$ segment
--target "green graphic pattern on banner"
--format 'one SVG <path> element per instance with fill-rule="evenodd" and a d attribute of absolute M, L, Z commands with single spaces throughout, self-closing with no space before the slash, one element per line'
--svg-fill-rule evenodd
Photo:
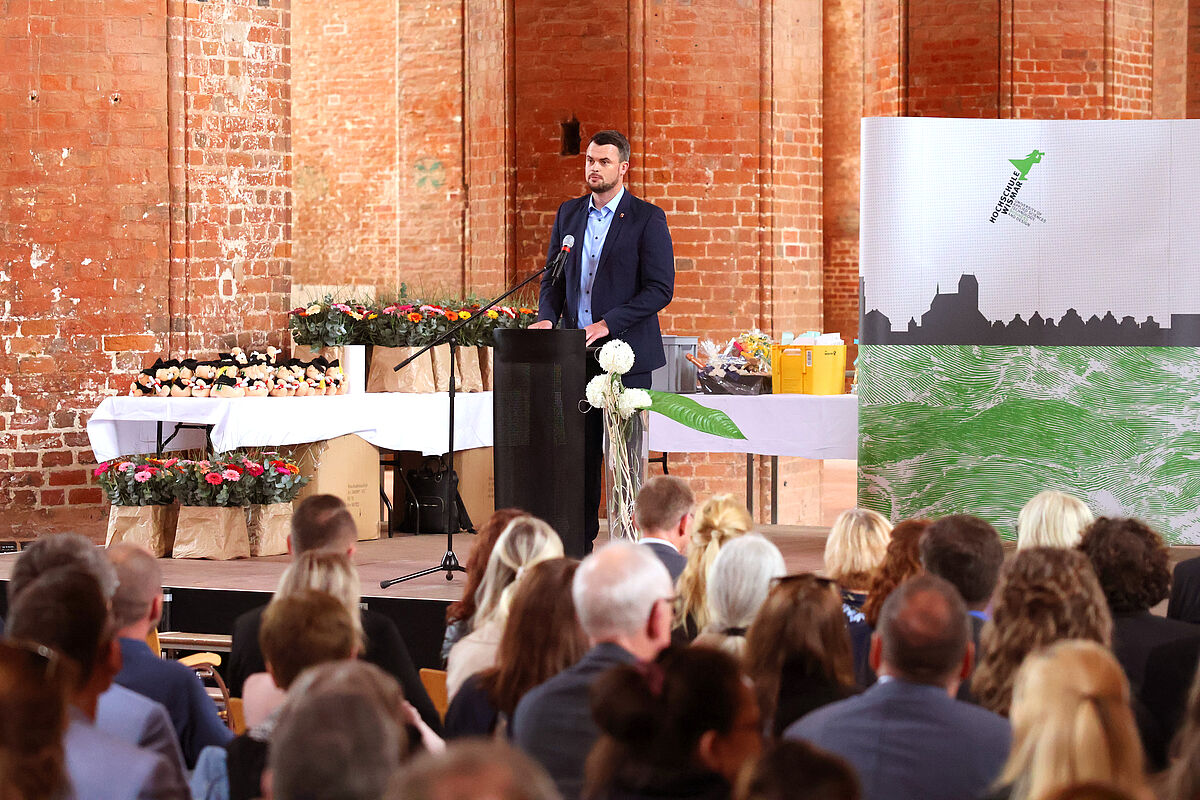
<path fill-rule="evenodd" d="M 1157 528 L 1173 544 L 1200 544 L 1200 368 L 1197 347 L 1141 347 L 919 346 L 875 345 L 861 347 L 859 359 L 859 503 L 895 520 L 968 511 L 991 521 L 1006 539 L 1015 537 L 1017 512 L 1028 499 L 1043 489 L 1057 489 L 1080 496 L 1097 515 L 1138 516 Z"/>

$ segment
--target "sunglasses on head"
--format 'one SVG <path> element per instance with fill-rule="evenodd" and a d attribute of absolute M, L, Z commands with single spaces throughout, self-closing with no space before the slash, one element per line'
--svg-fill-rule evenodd
<path fill-rule="evenodd" d="M 0 657 L 9 658 L 22 658 L 29 664 L 40 670 L 43 676 L 48 679 L 53 679 L 59 672 L 62 658 L 58 652 L 46 646 L 33 642 L 15 639 L 2 639 L 0 643 Z"/>
<path fill-rule="evenodd" d="M 826 577 L 822 577 L 810 572 L 798 573 L 783 576 L 772 579 L 772 586 L 783 586 L 799 582 L 803 580 L 811 581 L 822 587 L 827 587 L 839 589 L 839 584 L 835 581 Z"/>

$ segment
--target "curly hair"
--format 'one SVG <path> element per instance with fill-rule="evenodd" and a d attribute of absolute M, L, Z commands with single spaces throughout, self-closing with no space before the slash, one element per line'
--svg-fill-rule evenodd
<path fill-rule="evenodd" d="M 1079 548 L 1089 559 L 1111 610 L 1115 613 L 1147 610 L 1167 597 L 1170 584 L 1169 553 L 1160 535 L 1138 519 L 1100 517 L 1085 530 Z"/>
<path fill-rule="evenodd" d="M 702 630 L 710 621 L 707 603 L 707 588 L 708 578 L 718 553 L 727 542 L 750 531 L 753 526 L 753 520 L 744 505 L 730 494 L 715 495 L 702 505 L 695 518 L 688 551 L 687 563 L 677 582 L 678 605 L 676 615 L 676 627 L 686 627 L 689 623 L 694 624 L 696 630 Z"/>
<path fill-rule="evenodd" d="M 905 580 L 919 573 L 922 568 L 919 549 L 920 537 L 933 522 L 928 519 L 913 519 L 900 522 L 892 529 L 891 538 L 886 548 L 884 560 L 871 580 L 867 599 L 863 607 L 863 613 L 867 623 L 874 629 L 884 602 L 892 591 Z"/>
<path fill-rule="evenodd" d="M 982 657 L 971 679 L 971 692 L 981 706 L 1002 715 L 1008 715 L 1016 672 L 1028 653 L 1063 639 L 1084 639 L 1107 645 L 1111 644 L 1112 620 L 1099 583 L 1086 558 L 1080 552 L 1055 548 L 1030 548 L 1020 551 L 1002 569 L 991 617 L 984 625 L 981 637 Z"/>

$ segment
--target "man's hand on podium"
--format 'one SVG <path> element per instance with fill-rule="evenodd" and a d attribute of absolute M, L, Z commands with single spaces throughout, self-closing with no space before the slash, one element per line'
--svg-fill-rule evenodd
<path fill-rule="evenodd" d="M 609 335 L 609 329 L 606 322 L 602 319 L 585 327 L 586 345 L 590 345 L 594 342 Z"/>
<path fill-rule="evenodd" d="M 551 329 L 553 326 L 553 322 L 549 320 L 542 320 L 532 324 L 528 326 L 528 329 Z"/>

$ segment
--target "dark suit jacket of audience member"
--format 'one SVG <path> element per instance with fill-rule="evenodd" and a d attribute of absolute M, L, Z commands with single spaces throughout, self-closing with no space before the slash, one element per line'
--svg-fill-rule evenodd
<path fill-rule="evenodd" d="M 516 744 L 547 770 L 565 800 L 577 800 L 582 792 L 585 762 L 592 747 L 600 736 L 590 710 L 590 688 L 600 674 L 615 666 L 634 663 L 636 658 L 623 648 L 613 643 L 600 643 L 589 650 L 580 661 L 531 690 L 518 703 L 512 722 L 511 735 Z"/>
<path fill-rule="evenodd" d="M 1200 626 L 1172 619 L 1166 619 L 1144 611 L 1114 613 L 1113 651 L 1129 679 L 1132 693 L 1144 706 L 1150 717 L 1159 726 L 1158 737 L 1167 743 L 1172 738 L 1186 706 L 1188 693 L 1200 653 Z M 1155 753 L 1150 753 L 1152 762 L 1156 760 Z M 1144 726 L 1144 721 L 1139 719 L 1140 727 Z"/>
<path fill-rule="evenodd" d="M 161 658 L 152 652 L 144 640 L 121 638 L 122 668 L 115 678 L 115 683 L 163 705 L 169 715 L 179 741 L 187 768 L 193 769 L 201 750 L 207 745 L 223 746 L 233 737 L 232 732 L 221 720 L 213 703 L 194 670 L 176 661 Z"/>
<path fill-rule="evenodd" d="M 444 722 L 444 736 L 447 740 L 466 737 L 487 737 L 493 734 L 501 716 L 481 684 L 481 673 L 475 673 L 467 678 L 449 703 Z"/>
<path fill-rule="evenodd" d="M 1191 623 L 1200 623 L 1200 556 L 1179 562 L 1175 567 L 1173 572 L 1171 592 L 1166 617 Z"/>
<path fill-rule="evenodd" d="M 863 784 L 863 800 L 958 800 L 982 796 L 999 773 L 1007 757 L 1012 738 L 1008 721 L 982 708 L 950 698 L 942 688 L 892 679 L 879 682 L 862 694 L 815 710 L 788 728 L 784 737 L 804 740 L 843 757 L 854 766 Z"/>
<path fill-rule="evenodd" d="M 425 722 L 436 732 L 442 731 L 440 718 L 420 679 L 418 671 L 400 634 L 393 621 L 381 613 L 368 609 L 361 609 L 361 623 L 367 641 L 363 659 L 378 666 L 396 678 L 401 685 L 405 697 L 418 711 Z M 253 674 L 266 670 L 258 639 L 265 605 L 242 614 L 235 622 L 227 682 L 231 696 L 241 697 L 245 679 Z"/>
<path fill-rule="evenodd" d="M 869 662 L 870 641 L 874 630 L 864 619 L 848 625 L 851 640 L 855 679 L 858 686 L 864 688 L 874 685 L 877 677 Z M 972 673 L 982 658 L 981 635 L 985 620 L 972 614 L 969 618 L 972 626 L 972 637 L 975 649 L 975 658 Z M 970 690 L 970 678 L 961 683 L 956 698 L 966 702 L 976 702 Z"/>
<path fill-rule="evenodd" d="M 823 678 L 811 676 L 790 675 L 786 664 L 781 674 L 778 694 L 772 727 L 773 735 L 780 736 L 792 724 L 817 709 L 847 698 L 853 693 L 833 682 Z"/>
<path fill-rule="evenodd" d="M 668 544 L 656 541 L 644 541 L 643 543 L 651 549 L 668 570 L 672 583 L 677 581 L 687 563 L 687 558 Z"/>

